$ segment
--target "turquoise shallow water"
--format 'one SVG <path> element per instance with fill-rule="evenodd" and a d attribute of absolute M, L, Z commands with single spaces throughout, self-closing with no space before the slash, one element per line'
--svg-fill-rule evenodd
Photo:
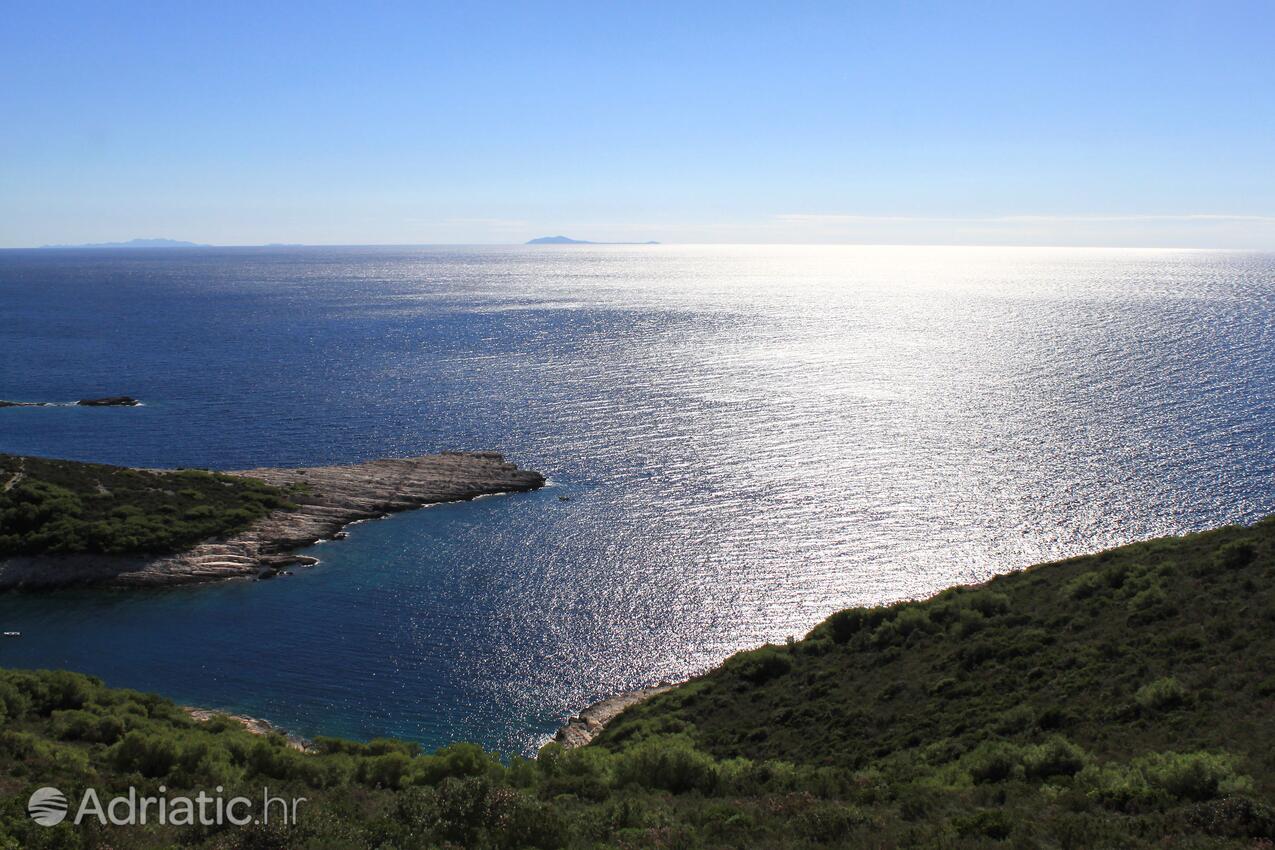
<path fill-rule="evenodd" d="M 144 399 L 142 409 L 0 409 L 0 450 L 138 465 L 232 467 L 353 461 L 455 448 L 494 448 L 551 476 L 551 489 L 434 508 L 355 526 L 348 540 L 313 547 L 323 563 L 286 579 L 142 593 L 82 592 L 0 597 L 0 625 L 24 637 L 0 642 L 0 664 L 72 667 L 189 702 L 258 714 L 307 734 L 396 735 L 435 745 L 464 737 L 506 750 L 529 751 L 569 713 L 612 691 L 698 672 L 740 648 L 800 633 L 841 606 L 923 595 L 952 583 L 1129 540 L 1255 518 L 1275 509 L 1275 257 L 1228 252 L 661 246 L 657 247 L 0 252 L 0 398 L 60 400 L 124 392 Z"/>

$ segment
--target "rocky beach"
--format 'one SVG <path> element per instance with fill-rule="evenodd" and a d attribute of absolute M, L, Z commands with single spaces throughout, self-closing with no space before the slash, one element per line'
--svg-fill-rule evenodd
<path fill-rule="evenodd" d="M 666 683 L 651 687 L 623 692 L 604 699 L 589 706 L 577 715 L 570 718 L 554 735 L 553 741 L 568 749 L 584 746 L 594 739 L 609 723 L 629 708 L 659 694 L 672 689 L 674 685 Z"/>

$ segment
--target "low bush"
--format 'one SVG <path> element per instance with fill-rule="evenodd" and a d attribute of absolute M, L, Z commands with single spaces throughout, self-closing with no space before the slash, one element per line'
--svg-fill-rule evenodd
<path fill-rule="evenodd" d="M 1255 546 L 1250 541 L 1235 541 L 1220 547 L 1215 558 L 1215 562 L 1221 569 L 1230 570 L 1239 569 L 1249 565 L 1254 560 L 1257 551 Z"/>
<path fill-rule="evenodd" d="M 1023 753 L 1021 748 L 1004 741 L 990 741 L 980 745 L 965 758 L 965 766 L 972 780 L 976 783 L 988 783 L 1005 781 L 1022 773 Z"/>
<path fill-rule="evenodd" d="M 1060 735 L 1052 735 L 1042 744 L 1027 748 L 1023 753 L 1023 765 L 1027 778 L 1044 779 L 1059 776 L 1073 776 L 1082 770 L 1089 761 L 1088 754 L 1081 748 Z"/>
<path fill-rule="evenodd" d="M 689 741 L 676 739 L 648 741 L 619 756 L 616 774 L 620 782 L 655 789 L 660 789 L 679 794 L 694 791 L 709 793 L 716 787 L 719 777 L 717 764 L 713 758 L 695 749 Z"/>
<path fill-rule="evenodd" d="M 1091 796 L 1108 805 L 1130 810 L 1176 802 L 1199 802 L 1250 790 L 1252 785 L 1251 779 L 1238 773 L 1230 756 L 1205 752 L 1182 753 L 1166 752 L 1142 756 L 1125 765 L 1086 766 L 1077 776 L 1078 786 Z"/>
<path fill-rule="evenodd" d="M 1104 575 L 1098 572 L 1087 572 L 1081 574 L 1067 583 L 1064 587 L 1065 594 L 1069 599 L 1076 600 L 1086 599 L 1106 591 L 1109 586 Z"/>
<path fill-rule="evenodd" d="M 738 654 L 731 662 L 740 677 L 754 685 L 762 685 L 789 672 L 793 667 L 792 653 L 786 648 L 770 645 L 758 649 Z"/>
<path fill-rule="evenodd" d="M 1013 828 L 1013 822 L 1005 812 L 998 810 L 985 810 L 955 817 L 951 822 L 956 834 L 964 838 L 988 838 L 999 841 L 1008 838 Z"/>
<path fill-rule="evenodd" d="M 1146 711 L 1165 711 L 1180 707 L 1186 704 L 1188 700 L 1188 692 L 1174 677 L 1165 677 L 1154 681 L 1138 689 L 1135 695 L 1135 702 L 1142 709 Z"/>

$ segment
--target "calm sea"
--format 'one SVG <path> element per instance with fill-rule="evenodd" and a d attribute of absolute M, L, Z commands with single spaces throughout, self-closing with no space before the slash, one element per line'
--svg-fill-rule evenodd
<path fill-rule="evenodd" d="M 0 399 L 58 400 L 126 393 L 145 400 L 141 409 L 0 409 L 0 450 L 123 464 L 225 468 L 346 462 L 451 449 L 495 449 L 552 477 L 549 490 L 424 510 L 356 526 L 348 540 L 315 546 L 321 565 L 286 579 L 151 592 L 78 592 L 0 597 L 0 626 L 24 635 L 0 641 L 0 665 L 74 668 L 190 703 L 258 714 L 303 734 L 394 735 L 433 745 L 469 738 L 506 751 L 530 751 L 568 714 L 613 691 L 700 672 L 738 649 L 803 633 L 835 608 L 925 595 L 948 585 L 1141 538 L 1254 519 L 1275 510 L 1275 256 L 1235 252 L 859 247 L 578 247 L 563 248 L 279 249 L 0 252 Z"/>

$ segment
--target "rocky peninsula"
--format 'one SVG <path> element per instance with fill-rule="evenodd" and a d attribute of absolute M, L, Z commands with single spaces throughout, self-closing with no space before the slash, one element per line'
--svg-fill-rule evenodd
<path fill-rule="evenodd" d="M 591 742 L 608 724 L 627 709 L 652 697 L 670 690 L 675 686 L 668 683 L 620 693 L 590 705 L 579 714 L 570 718 L 554 735 L 553 741 L 568 749 L 584 746 Z"/>
<path fill-rule="evenodd" d="M 250 734 L 262 736 L 280 735 L 290 749 L 305 753 L 316 752 L 313 742 L 308 739 L 290 732 L 266 720 L 241 714 L 189 706 L 181 706 L 181 710 L 198 723 L 207 724 L 219 718 L 223 718 L 239 726 Z"/>
<path fill-rule="evenodd" d="M 130 396 L 108 396 L 106 397 L 81 399 L 76 402 L 76 406 L 102 407 L 107 406 L 116 406 L 133 407 L 142 405 L 140 401 Z"/>
<path fill-rule="evenodd" d="M 141 406 L 142 402 L 130 396 L 122 395 L 93 398 L 84 398 L 73 402 L 27 401 L 0 400 L 0 408 L 13 407 L 67 407 L 71 406 L 92 407 L 134 407 Z"/>
<path fill-rule="evenodd" d="M 224 473 L 288 490 L 291 506 L 271 511 L 242 530 L 219 538 L 205 540 L 172 555 L 86 553 L 19 555 L 0 560 L 0 589 L 38 589 L 91 584 L 124 587 L 165 586 L 239 577 L 266 578 L 291 565 L 314 562 L 292 553 L 297 549 L 337 536 L 347 524 L 433 504 L 468 500 L 485 495 L 539 489 L 546 481 L 540 473 L 520 468 L 495 452 L 447 452 L 411 458 L 377 460 L 359 464 L 300 468 L 262 468 Z"/>

